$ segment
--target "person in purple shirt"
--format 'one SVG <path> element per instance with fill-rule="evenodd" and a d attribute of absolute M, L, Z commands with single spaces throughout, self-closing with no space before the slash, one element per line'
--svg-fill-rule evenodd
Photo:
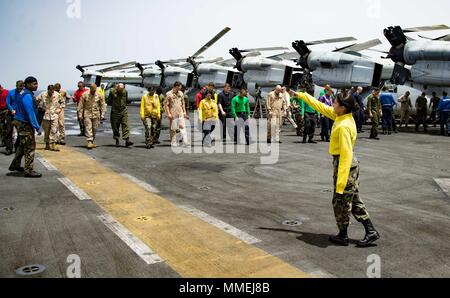
<path fill-rule="evenodd" d="M 330 134 L 332 126 L 331 121 L 330 119 L 321 115 L 320 122 L 321 120 L 321 140 L 325 142 L 330 142 Z M 328 106 L 332 107 L 333 105 L 333 97 L 332 90 L 328 89 L 324 95 L 319 98 L 319 101 L 323 103 Z"/>
<path fill-rule="evenodd" d="M 24 82 L 19 80 L 16 84 L 16 89 L 9 91 L 6 101 L 8 111 L 7 124 L 7 128 L 5 141 L 6 149 L 6 156 L 13 154 L 13 133 L 15 125 L 14 124 L 14 120 L 16 113 L 18 100 L 21 99 L 21 94 L 24 88 Z M 18 135 L 17 136 L 16 142 L 14 145 L 16 151 L 20 144 L 20 139 Z"/>

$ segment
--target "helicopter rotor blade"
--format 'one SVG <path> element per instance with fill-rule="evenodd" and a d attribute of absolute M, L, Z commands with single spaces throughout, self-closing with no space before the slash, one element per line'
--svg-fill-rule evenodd
<path fill-rule="evenodd" d="M 315 41 L 305 42 L 305 43 L 307 46 L 314 45 L 324 44 L 335 43 L 345 42 L 356 41 L 357 39 L 353 37 L 344 37 L 340 38 L 336 38 L 320 40 Z"/>
<path fill-rule="evenodd" d="M 137 62 L 135 61 L 131 61 L 133 62 L 130 62 L 122 64 L 107 68 L 99 70 L 97 71 L 102 72 L 108 72 L 116 70 L 120 70 L 130 66 L 135 66 Z"/>
<path fill-rule="evenodd" d="M 429 31 L 434 31 L 450 29 L 447 25 L 433 25 L 435 26 L 431 26 L 415 27 L 402 29 L 404 33 L 422 32 Z"/>
<path fill-rule="evenodd" d="M 335 50 L 334 52 L 340 52 L 344 53 L 349 52 L 358 52 L 369 49 L 382 44 L 382 43 L 378 38 L 376 39 L 371 40 L 361 43 L 352 45 Z"/>
<path fill-rule="evenodd" d="M 93 67 L 99 66 L 103 66 L 115 64 L 119 64 L 121 62 L 117 61 L 113 61 L 115 62 L 109 62 L 101 63 L 86 65 L 80 67 L 84 68 Z"/>
<path fill-rule="evenodd" d="M 207 43 L 197 51 L 197 52 L 192 55 L 192 58 L 199 58 L 198 56 L 207 50 L 218 41 L 226 34 L 232 29 L 228 27 L 225 27 L 224 29 L 215 36 Z M 185 60 L 186 62 L 186 59 Z"/>
<path fill-rule="evenodd" d="M 284 47 L 263 47 L 265 48 L 260 48 L 248 49 L 240 50 L 241 53 L 254 52 L 271 51 L 278 51 L 287 50 L 290 48 Z"/>

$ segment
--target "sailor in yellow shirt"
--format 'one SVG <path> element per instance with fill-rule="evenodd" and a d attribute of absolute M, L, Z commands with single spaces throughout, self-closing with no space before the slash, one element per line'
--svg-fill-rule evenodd
<path fill-rule="evenodd" d="M 140 115 L 142 121 L 145 127 L 146 145 L 148 150 L 154 148 L 154 141 L 158 139 L 157 134 L 157 130 L 158 124 L 161 118 L 161 106 L 160 102 L 159 97 L 155 92 L 155 88 L 149 88 L 148 93 L 143 96 L 141 100 Z"/>
<path fill-rule="evenodd" d="M 218 106 L 215 100 L 213 100 L 214 92 L 208 91 L 205 98 L 200 103 L 198 111 L 199 113 L 199 118 L 202 123 L 203 137 L 203 145 L 210 146 L 213 141 L 211 137 L 212 132 L 215 130 L 216 124 L 219 118 L 218 115 Z"/>
<path fill-rule="evenodd" d="M 357 247 L 367 247 L 371 245 L 381 237 L 375 229 L 371 221 L 364 203 L 359 196 L 359 163 L 354 155 L 353 150 L 356 143 L 357 135 L 356 124 L 352 115 L 352 111 L 355 105 L 355 100 L 352 96 L 353 92 L 349 92 L 347 98 L 342 96 L 337 98 L 332 107 L 327 106 L 306 93 L 299 93 L 291 92 L 291 96 L 302 100 L 312 107 L 322 115 L 335 121 L 332 131 L 329 152 L 334 158 L 334 190 L 333 204 L 336 220 L 340 233 L 336 236 L 331 236 L 330 241 L 336 244 L 346 246 L 350 245 L 347 231 L 350 223 L 350 213 L 352 213 L 358 222 L 363 224 L 366 231 L 366 235 L 364 239 L 358 242 Z"/>

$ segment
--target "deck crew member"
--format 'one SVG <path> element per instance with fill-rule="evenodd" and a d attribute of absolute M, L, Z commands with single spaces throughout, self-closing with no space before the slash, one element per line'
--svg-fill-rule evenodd
<path fill-rule="evenodd" d="M 221 123 L 222 123 L 222 138 L 225 143 L 227 139 L 227 131 L 231 139 L 232 138 L 233 128 L 234 126 L 232 122 L 233 117 L 231 111 L 231 107 L 232 101 L 234 97 L 234 93 L 231 90 L 231 85 L 227 83 L 224 87 L 223 91 L 218 95 L 218 105 Z"/>
<path fill-rule="evenodd" d="M 444 135 L 450 136 L 450 100 L 447 92 L 443 92 L 443 97 L 440 102 L 438 108 L 439 114 L 440 112 L 440 117 L 441 135 L 446 136 Z M 447 129 L 445 129 L 445 126 L 447 126 Z"/>
<path fill-rule="evenodd" d="M 382 124 L 383 134 L 386 135 L 386 134 L 390 135 L 392 134 L 393 126 L 393 109 L 396 104 L 394 97 L 391 92 L 387 92 L 388 90 L 385 86 L 380 96 L 380 101 L 382 108 Z"/>
<path fill-rule="evenodd" d="M 231 110 L 232 115 L 235 120 L 234 135 L 234 144 L 238 144 L 239 139 L 238 137 L 238 133 L 243 125 L 244 126 L 246 145 L 249 146 L 250 144 L 250 129 L 249 125 L 250 107 L 249 101 L 247 97 L 247 89 L 242 88 L 239 95 L 234 97 L 232 101 Z"/>
<path fill-rule="evenodd" d="M 202 144 L 211 147 L 213 140 L 211 136 L 216 127 L 216 125 L 219 119 L 218 116 L 218 106 L 213 98 L 214 98 L 214 92 L 210 91 L 206 93 L 206 96 L 201 102 L 198 110 L 199 114 L 199 118 L 202 124 L 203 138 Z"/>
<path fill-rule="evenodd" d="M 141 100 L 140 112 L 140 116 L 145 128 L 146 144 L 147 149 L 151 149 L 154 148 L 154 143 L 156 139 L 157 135 L 158 124 L 161 119 L 161 108 L 159 96 L 155 92 L 154 88 L 150 87 L 152 88 L 148 88 L 148 93 L 144 95 Z"/>
<path fill-rule="evenodd" d="M 25 81 L 25 90 L 22 97 L 18 98 L 16 109 L 15 121 L 20 139 L 20 145 L 16 152 L 15 157 L 8 169 L 13 172 L 24 172 L 24 176 L 28 178 L 39 178 L 43 175 L 34 171 L 34 160 L 36 144 L 35 139 L 35 133 L 40 130 L 40 127 L 37 120 L 37 105 L 34 93 L 38 88 L 38 82 L 36 78 L 32 77 L 28 77 Z M 21 168 L 21 161 L 24 156 L 25 158 L 25 167 Z"/>
<path fill-rule="evenodd" d="M 84 83 L 80 81 L 77 86 L 78 86 L 78 88 L 75 92 L 73 98 L 74 102 L 78 105 L 81 99 L 81 97 L 84 93 L 88 91 L 87 87 L 86 89 Z M 77 136 L 85 136 L 84 124 L 82 120 L 80 119 L 78 119 L 79 124 L 80 128 L 80 134 Z"/>
<path fill-rule="evenodd" d="M 420 131 L 419 130 L 420 125 L 422 124 L 424 128 L 424 132 L 428 132 L 427 125 L 428 105 L 428 103 L 425 92 L 424 92 L 417 98 L 416 102 L 417 116 L 416 128 L 416 132 Z"/>
<path fill-rule="evenodd" d="M 21 80 L 16 83 L 16 89 L 10 90 L 6 99 L 6 102 L 8 110 L 8 115 L 6 123 L 7 124 L 6 131 L 6 137 L 5 141 L 6 151 L 6 155 L 11 155 L 13 152 L 13 148 L 14 147 L 16 152 L 20 144 L 20 139 L 17 133 L 15 144 L 13 145 L 13 140 L 14 130 L 17 132 L 17 128 L 14 120 L 17 108 L 17 101 L 21 98 L 21 94 L 24 88 L 24 82 Z"/>
<path fill-rule="evenodd" d="M 410 115 L 412 107 L 412 105 L 410 97 L 410 93 L 408 90 L 404 95 L 399 98 L 398 101 L 400 103 L 401 107 L 400 129 L 402 126 L 404 122 L 407 129 L 408 128 Z"/>
<path fill-rule="evenodd" d="M 381 118 L 383 114 L 382 112 L 380 98 L 379 100 L 380 90 L 378 89 L 374 89 L 371 94 L 368 98 L 367 108 L 369 112 L 369 117 L 371 118 L 372 124 L 371 133 L 369 138 L 372 139 L 379 140 L 378 134 L 378 130 L 380 122 L 380 118 Z"/>
<path fill-rule="evenodd" d="M 351 95 L 345 98 L 341 97 L 337 98 L 332 107 L 327 106 L 306 93 L 291 94 L 298 97 L 323 115 L 335 121 L 332 132 L 329 153 L 333 156 L 334 178 L 334 193 L 333 204 L 337 225 L 340 233 L 336 236 L 330 236 L 329 240 L 334 243 L 345 246 L 349 245 L 348 229 L 350 222 L 350 213 L 352 213 L 356 220 L 364 225 L 366 232 L 365 238 L 357 243 L 358 247 L 367 247 L 379 239 L 380 235 L 375 229 L 372 223 L 368 212 L 364 203 L 360 198 L 359 193 L 359 162 L 353 152 L 354 147 L 357 139 L 357 131 L 355 122 L 352 115 L 352 111 L 355 105 L 355 101 Z"/>

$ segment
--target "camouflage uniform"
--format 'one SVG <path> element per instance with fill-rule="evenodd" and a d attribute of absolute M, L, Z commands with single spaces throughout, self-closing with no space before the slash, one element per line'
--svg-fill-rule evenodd
<path fill-rule="evenodd" d="M 25 165 L 24 169 L 26 174 L 31 172 L 34 168 L 34 159 L 36 146 L 35 135 L 35 131 L 30 124 L 24 122 L 18 121 L 14 121 L 14 124 L 17 128 L 20 139 L 20 144 L 17 149 L 15 157 L 11 165 L 11 167 L 15 168 L 19 168 L 21 164 L 22 157 L 26 156 L 25 157 Z"/>
<path fill-rule="evenodd" d="M 155 127 L 154 128 L 154 137 L 153 141 L 155 142 L 159 142 L 159 140 L 162 128 L 162 121 L 164 110 L 165 109 L 161 108 L 160 118 L 158 120 Z M 160 107 L 164 107 L 165 105 L 165 96 L 166 95 L 163 94 L 159 95 L 160 105 Z"/>
<path fill-rule="evenodd" d="M 45 111 L 43 118 L 43 127 L 45 135 L 44 139 L 46 144 L 55 144 L 57 141 L 57 135 L 59 123 L 59 116 L 57 112 L 59 110 L 61 110 L 61 105 L 62 99 L 61 95 L 57 92 L 53 92 L 52 96 L 49 96 L 48 92 L 42 92 L 36 99 L 39 108 Z"/>
<path fill-rule="evenodd" d="M 128 124 L 128 112 L 127 110 L 128 94 L 127 90 L 123 90 L 122 94 L 120 94 L 115 90 L 111 90 L 110 95 L 109 93 L 108 101 L 111 105 L 111 124 L 113 132 L 114 137 L 115 141 L 120 139 L 120 126 L 122 126 L 122 138 L 125 140 L 129 139 L 130 135 L 130 132 Z"/>
<path fill-rule="evenodd" d="M 378 135 L 378 129 L 380 124 L 381 112 L 381 103 L 379 97 L 373 95 L 373 94 L 368 97 L 368 101 L 367 105 L 369 112 L 371 112 L 373 117 L 372 118 L 372 125 L 371 134 L 370 136 L 375 139 Z"/>
<path fill-rule="evenodd" d="M 338 228 L 341 230 L 347 227 L 350 223 L 350 214 L 351 212 L 358 222 L 363 222 L 371 218 L 370 217 L 364 203 L 360 198 L 359 193 L 359 174 L 360 170 L 359 166 L 359 162 L 354 156 L 347 184 L 343 195 L 336 194 L 336 189 L 338 174 L 339 162 L 340 156 L 334 156 L 333 164 L 334 170 L 334 183 L 335 187 L 334 191 L 333 206 L 336 220 Z"/>
<path fill-rule="evenodd" d="M 283 118 L 283 113 L 286 109 L 286 103 L 282 93 L 276 94 L 275 92 L 271 92 L 268 96 L 267 101 L 267 107 L 268 111 L 273 114 L 268 116 L 269 120 L 268 131 L 268 140 L 272 140 L 272 136 L 274 135 L 274 141 L 279 142 L 280 138 L 281 129 Z M 275 131 L 271 130 L 275 129 Z"/>
<path fill-rule="evenodd" d="M 302 116 L 302 109 L 297 99 L 293 99 L 292 98 L 291 103 L 293 106 L 293 114 L 295 121 L 297 125 L 297 135 L 301 137 L 303 136 L 304 130 L 304 120 Z M 294 106 L 295 104 L 295 108 Z"/>
<path fill-rule="evenodd" d="M 60 104 L 61 108 L 61 112 L 59 115 L 58 124 L 59 138 L 60 142 L 65 142 L 65 115 L 66 101 L 69 97 L 66 91 L 62 90 L 60 90 L 61 100 Z"/>
<path fill-rule="evenodd" d="M 188 144 L 184 109 L 185 105 L 184 100 L 184 94 L 180 90 L 177 94 L 172 90 L 166 94 L 165 105 L 165 110 L 171 114 L 173 118 L 170 122 L 170 136 L 172 145 L 177 145 L 176 140 L 177 133 L 180 132 L 182 135 L 183 141 L 186 146 Z"/>
<path fill-rule="evenodd" d="M 104 98 L 100 93 L 96 93 L 93 95 L 88 91 L 82 95 L 81 99 L 78 106 L 78 118 L 84 120 L 85 130 L 86 137 L 88 142 L 93 142 L 96 134 L 96 130 L 99 126 L 100 120 L 104 118 L 106 113 L 106 104 Z"/>

